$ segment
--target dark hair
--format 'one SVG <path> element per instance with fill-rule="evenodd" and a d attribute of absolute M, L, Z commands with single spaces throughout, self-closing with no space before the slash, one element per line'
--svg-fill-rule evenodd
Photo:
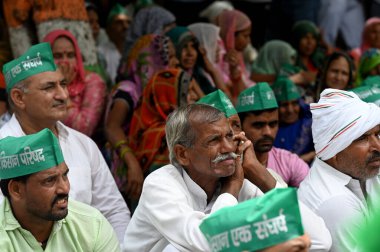
<path fill-rule="evenodd" d="M 316 90 L 316 98 L 318 99 L 320 94 L 323 90 L 327 88 L 326 81 L 327 72 L 332 62 L 340 58 L 344 58 L 348 62 L 349 68 L 349 77 L 346 89 L 348 89 L 347 90 L 352 88 L 353 78 L 353 72 L 355 71 L 355 67 L 353 61 L 350 57 L 349 55 L 344 52 L 340 51 L 336 51 L 331 54 L 325 58 L 324 65 L 324 67 L 320 73 L 320 75 Z"/>
<path fill-rule="evenodd" d="M 245 119 L 248 115 L 252 114 L 256 116 L 258 116 L 265 112 L 272 112 L 278 109 L 279 108 L 273 108 L 269 109 L 253 111 L 243 112 L 238 113 L 239 119 L 240 117 L 241 125 L 242 125 Z"/>
<path fill-rule="evenodd" d="M 21 182 L 25 183 L 30 176 L 32 174 L 28 174 L 28 175 L 21 176 L 13 178 L 8 179 L 4 179 L 0 180 L 0 187 L 3 194 L 3 195 L 9 199 L 10 196 L 8 188 L 9 182 L 12 180 Z"/>

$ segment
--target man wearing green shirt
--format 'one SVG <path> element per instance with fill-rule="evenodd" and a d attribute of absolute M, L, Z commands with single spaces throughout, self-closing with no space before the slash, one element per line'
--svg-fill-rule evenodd
<path fill-rule="evenodd" d="M 64 161 L 61 149 L 57 138 L 48 128 L 37 133 L 20 137 L 7 137 L 0 140 L 0 187 L 5 197 L 3 202 L 0 206 L 0 250 L 10 252 L 15 251 L 100 251 L 119 251 L 120 249 L 118 241 L 112 227 L 99 211 L 89 206 L 79 202 L 68 200 L 70 185 L 67 175 L 69 170 Z"/>

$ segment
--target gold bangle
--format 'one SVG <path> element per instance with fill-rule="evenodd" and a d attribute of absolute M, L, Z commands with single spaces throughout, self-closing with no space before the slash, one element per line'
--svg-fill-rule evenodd
<path fill-rule="evenodd" d="M 133 153 L 132 149 L 130 147 L 126 146 L 122 148 L 120 152 L 120 158 L 124 158 L 124 155 L 129 152 L 129 153 Z"/>
<path fill-rule="evenodd" d="M 123 145 L 127 145 L 127 141 L 125 140 L 120 140 L 119 142 L 118 140 L 114 146 L 114 149 L 117 149 Z"/>

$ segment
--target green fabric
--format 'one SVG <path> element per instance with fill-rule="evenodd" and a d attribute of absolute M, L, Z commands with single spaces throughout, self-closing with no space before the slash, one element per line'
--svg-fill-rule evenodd
<path fill-rule="evenodd" d="M 290 101 L 299 99 L 301 96 L 294 82 L 287 78 L 283 77 L 281 77 L 276 80 L 273 85 L 273 90 L 275 94 L 277 101 L 280 102 Z"/>
<path fill-rule="evenodd" d="M 68 206 L 68 215 L 62 220 L 55 222 L 45 250 L 43 250 L 39 243 L 29 231 L 22 228 L 12 212 L 9 201 L 6 197 L 0 207 L 0 245 L 1 251 L 14 252 L 26 251 L 41 252 L 71 251 L 80 252 L 96 251 L 98 252 L 102 251 L 113 252 L 120 251 L 119 243 L 112 227 L 102 214 L 94 208 L 82 203 L 70 200 Z"/>
<path fill-rule="evenodd" d="M 289 44 L 283 41 L 277 40 L 273 40 L 266 43 L 260 50 L 257 58 L 253 64 L 252 69 L 252 73 L 267 74 L 273 74 L 278 75 L 281 69 L 284 64 L 291 64 L 295 61 L 297 54 L 295 49 Z"/>
<path fill-rule="evenodd" d="M 236 109 L 238 113 L 244 112 L 255 111 L 270 109 L 274 108 L 278 108 L 278 105 L 276 101 L 275 96 L 273 92 L 268 83 L 262 82 L 255 85 L 249 88 L 240 93 L 237 104 Z"/>
<path fill-rule="evenodd" d="M 225 93 L 220 90 L 217 90 L 201 98 L 197 103 L 203 104 L 207 104 L 219 110 L 224 113 L 227 118 L 231 117 L 233 115 L 237 114 L 237 112 L 230 100 L 225 94 Z"/>
<path fill-rule="evenodd" d="M 17 177 L 34 173 L 51 168 L 58 165 L 64 161 L 61 149 L 58 140 L 52 132 L 48 129 L 45 129 L 37 133 L 18 137 L 9 136 L 0 140 L 0 179 L 7 179 Z"/>
<path fill-rule="evenodd" d="M 380 86 L 380 76 L 376 76 L 378 75 L 374 76 L 369 76 L 362 82 L 360 86 Z"/>
<path fill-rule="evenodd" d="M 293 37 L 295 43 L 294 45 L 296 49 L 297 47 L 298 49 L 300 40 L 309 33 L 311 33 L 317 40 L 318 42 L 319 36 L 319 32 L 317 27 L 313 22 L 305 20 L 301 20 L 303 21 L 299 21 L 294 24 L 292 29 Z"/>
<path fill-rule="evenodd" d="M 280 188 L 272 190 L 261 197 L 251 199 L 243 202 L 235 206 L 222 208 L 209 216 L 201 223 L 200 228 L 209 243 L 211 250 L 220 252 L 227 251 L 231 252 L 250 251 L 254 251 L 272 246 L 300 236 L 304 234 L 298 203 L 296 189 L 294 188 Z"/>
<path fill-rule="evenodd" d="M 362 86 L 352 89 L 351 91 L 357 94 L 360 99 L 368 103 L 374 103 L 379 106 L 380 104 L 380 86 Z"/>
<path fill-rule="evenodd" d="M 9 62 L 3 66 L 3 73 L 5 77 L 6 83 L 6 88 L 8 93 L 13 86 L 17 83 L 33 75 L 44 72 L 51 71 L 56 71 L 56 67 L 51 49 L 50 44 L 45 42 L 33 46 L 26 52 L 20 57 Z"/>
<path fill-rule="evenodd" d="M 366 78 L 370 71 L 380 64 L 380 49 L 371 48 L 364 52 L 360 60 L 358 72 L 356 82 L 356 86 L 360 86 L 363 80 Z"/>
<path fill-rule="evenodd" d="M 354 236 L 354 240 L 355 239 L 352 243 L 357 245 L 356 251 L 363 252 L 378 252 L 380 247 L 379 230 L 380 232 L 380 205 L 378 205 L 377 208 L 372 208 L 375 210 L 374 211 L 367 221 L 362 225 L 360 230 L 358 234 Z"/>
<path fill-rule="evenodd" d="M 194 36 L 188 28 L 183 26 L 176 26 L 167 32 L 166 35 L 167 36 L 170 38 L 176 48 L 177 53 L 178 55 L 178 50 L 181 51 L 182 49 L 181 47 L 184 42 L 188 43 L 188 40 L 196 38 Z M 185 38 L 185 42 L 184 40 Z"/>
<path fill-rule="evenodd" d="M 124 8 L 121 4 L 117 3 L 111 9 L 107 18 L 107 24 L 113 23 L 112 22 L 114 17 L 119 15 L 123 15 L 128 16 L 128 13 L 125 7 Z"/>

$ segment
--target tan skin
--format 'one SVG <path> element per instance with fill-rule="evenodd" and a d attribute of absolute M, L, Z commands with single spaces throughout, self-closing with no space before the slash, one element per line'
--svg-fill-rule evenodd
<path fill-rule="evenodd" d="M 31 232 L 36 239 L 38 241 L 42 243 L 47 241 L 53 228 L 54 220 L 59 220 L 65 218 L 68 212 L 68 195 L 70 188 L 70 184 L 67 175 L 69 171 L 65 163 L 61 163 L 61 164 L 52 168 L 38 172 L 29 176 L 26 182 L 11 180 L 8 185 L 8 189 L 10 194 L 10 201 L 13 213 L 15 217 L 23 228 Z"/>
<path fill-rule="evenodd" d="M 348 85 L 350 69 L 349 63 L 347 61 L 344 57 L 339 57 L 331 62 L 326 72 L 326 85 L 328 88 L 332 88 L 337 89 L 346 90 Z"/>
<path fill-rule="evenodd" d="M 127 31 L 130 26 L 131 20 L 128 16 L 123 14 L 119 14 L 114 17 L 111 23 L 108 24 L 106 30 L 108 35 L 110 39 L 115 45 L 119 52 L 121 53 L 123 52 L 125 35 Z"/>
<path fill-rule="evenodd" d="M 28 84 L 26 93 L 19 89 L 15 88 L 11 89 L 10 94 L 12 100 L 14 104 L 14 112 L 25 134 L 30 134 L 38 132 L 45 128 L 49 128 L 58 137 L 58 133 L 56 126 L 57 121 L 62 120 L 67 116 L 67 105 L 69 97 L 67 87 L 67 82 L 59 70 L 55 72 L 45 72 L 37 74 L 26 79 Z"/>
<path fill-rule="evenodd" d="M 257 252 L 305 252 L 309 251 L 309 247 L 311 246 L 311 241 L 308 235 L 303 235 L 287 241 L 268 248 L 262 249 L 264 250 L 260 250 Z"/>
<path fill-rule="evenodd" d="M 371 129 L 355 140 L 346 148 L 342 151 L 338 153 L 330 159 L 326 160 L 326 163 L 345 174 L 359 180 L 364 194 L 366 193 L 365 186 L 365 182 L 366 180 L 375 176 L 379 173 L 380 161 L 380 127 L 379 125 Z"/>
<path fill-rule="evenodd" d="M 232 89 L 229 91 L 234 99 L 246 88 L 242 78 L 241 79 L 242 73 L 242 69 L 240 69 L 240 62 L 241 58 L 240 53 L 242 53 L 246 46 L 251 42 L 250 38 L 251 30 L 251 26 L 241 31 L 236 32 L 235 37 L 235 48 L 228 50 L 225 56 L 225 61 L 228 63 L 230 72 L 230 78 L 233 84 Z"/>

